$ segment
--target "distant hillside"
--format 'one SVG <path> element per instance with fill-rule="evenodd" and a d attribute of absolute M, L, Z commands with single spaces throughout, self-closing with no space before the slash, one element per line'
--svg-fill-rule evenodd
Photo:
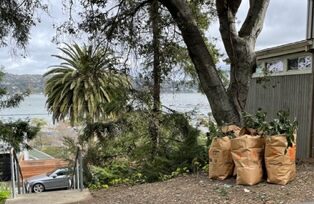
<path fill-rule="evenodd" d="M 181 93 L 190 93 L 199 92 L 198 85 L 198 84 L 192 81 L 176 81 L 166 80 L 168 81 L 163 81 L 163 83 L 161 85 L 161 92 L 164 93 L 174 93 L 172 92 Z M 149 80 L 149 82 L 138 78 L 134 78 L 136 79 L 133 79 L 133 87 L 138 90 L 144 89 L 148 89 L 153 86 Z"/>
<path fill-rule="evenodd" d="M 31 74 L 18 75 L 6 73 L 3 80 L 0 84 L 0 86 L 5 87 L 9 93 L 13 93 L 22 92 L 26 91 L 27 89 L 31 90 L 32 93 L 43 93 L 44 89 L 44 80 L 42 75 L 29 75 Z"/>
<path fill-rule="evenodd" d="M 29 75 L 31 74 L 19 75 L 6 73 L 4 79 L 0 84 L 0 86 L 5 87 L 9 93 L 14 93 L 21 92 L 25 91 L 29 89 L 33 93 L 44 93 L 44 80 L 42 75 Z M 198 85 L 190 81 L 175 81 L 167 80 L 169 81 L 164 81 L 161 87 L 161 91 L 164 93 L 171 92 L 198 92 Z M 133 84 L 134 88 L 139 89 L 152 86 L 146 80 L 138 78 L 133 78 Z"/>

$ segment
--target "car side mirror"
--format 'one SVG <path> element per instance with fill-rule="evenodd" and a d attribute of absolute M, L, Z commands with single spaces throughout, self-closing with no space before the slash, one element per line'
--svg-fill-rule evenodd
<path fill-rule="evenodd" d="M 55 174 L 51 175 L 52 178 L 56 178 L 57 176 L 58 175 Z"/>

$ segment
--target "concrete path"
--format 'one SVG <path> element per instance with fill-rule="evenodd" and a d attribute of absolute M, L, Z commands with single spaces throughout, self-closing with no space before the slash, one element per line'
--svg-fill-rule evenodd
<path fill-rule="evenodd" d="M 20 195 L 13 199 L 8 199 L 5 204 L 75 204 L 79 204 L 81 200 L 82 201 L 86 201 L 92 199 L 92 197 L 89 191 L 87 190 L 81 191 L 83 192 L 76 190 L 64 190 L 62 191 L 52 191 L 40 193 L 35 193 Z"/>

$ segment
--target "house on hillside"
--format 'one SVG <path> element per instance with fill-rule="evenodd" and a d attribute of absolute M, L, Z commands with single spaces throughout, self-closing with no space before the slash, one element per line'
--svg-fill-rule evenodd
<path fill-rule="evenodd" d="M 308 0 L 307 38 L 304 40 L 279 46 L 258 51 L 257 53 L 257 66 L 256 73 L 254 73 L 251 80 L 246 109 L 248 112 L 255 113 L 259 107 L 267 112 L 269 118 L 276 117 L 276 113 L 280 110 L 285 110 L 290 112 L 291 118 L 297 118 L 299 125 L 297 139 L 297 158 L 301 159 L 305 159 L 310 157 L 314 157 L 314 83 L 313 74 L 314 40 L 314 7 L 313 0 Z M 264 71 L 268 72 L 265 76 Z"/>

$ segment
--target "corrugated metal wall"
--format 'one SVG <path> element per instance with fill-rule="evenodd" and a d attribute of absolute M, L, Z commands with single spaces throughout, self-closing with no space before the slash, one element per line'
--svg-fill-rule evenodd
<path fill-rule="evenodd" d="M 291 117 L 296 117 L 298 121 L 299 125 L 297 143 L 297 158 L 302 159 L 310 157 L 310 149 L 312 148 L 311 139 L 311 121 L 312 87 L 312 74 L 304 74 L 302 75 L 274 76 L 267 78 L 270 80 L 261 83 L 257 83 L 257 79 L 253 78 L 251 81 L 247 104 L 246 109 L 248 112 L 255 113 L 258 108 L 261 108 L 268 113 L 268 118 L 276 117 L 276 113 L 280 110 L 289 110 Z"/>

